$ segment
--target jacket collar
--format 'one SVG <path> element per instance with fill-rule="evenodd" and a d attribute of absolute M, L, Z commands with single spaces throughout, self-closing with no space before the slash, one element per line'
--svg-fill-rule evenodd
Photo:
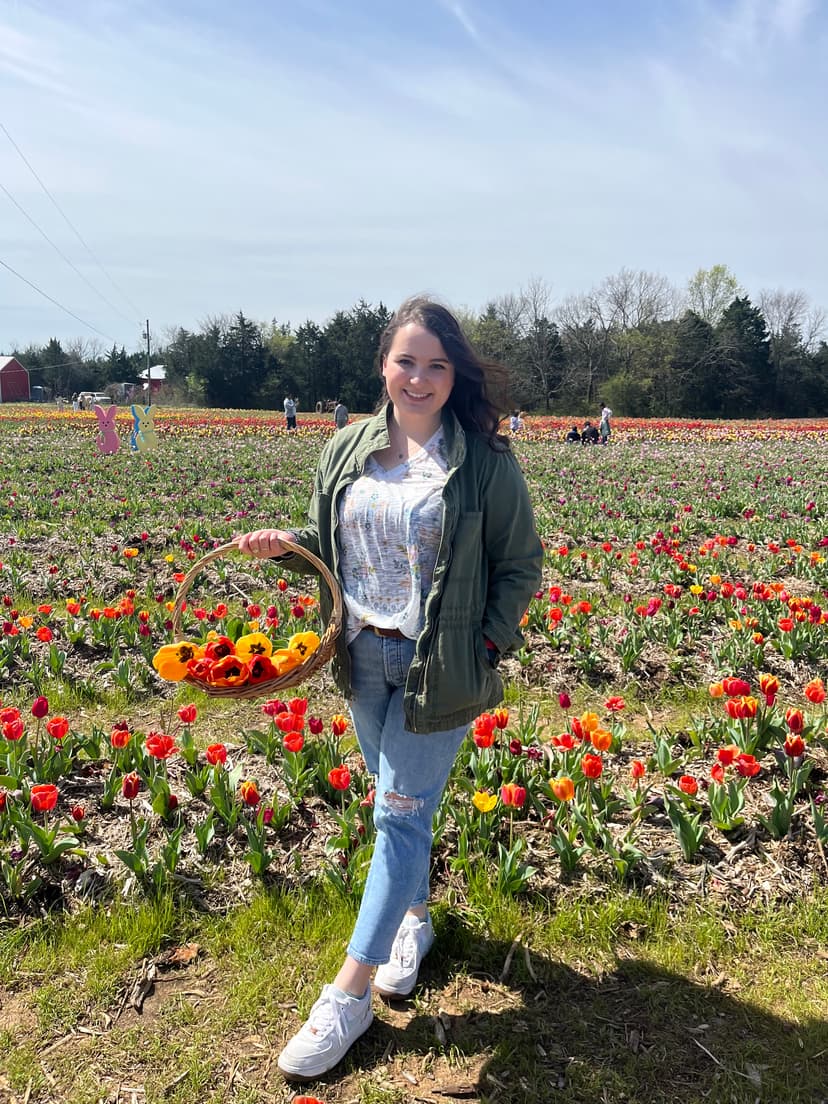
<path fill-rule="evenodd" d="M 389 423 L 392 407 L 391 401 L 387 401 L 381 409 L 370 419 L 355 451 L 354 458 L 358 467 L 362 469 L 369 454 L 389 446 L 390 442 Z M 466 434 L 453 412 L 446 405 L 442 412 L 442 423 L 446 444 L 446 450 L 450 471 L 458 467 L 465 458 L 467 450 Z"/>

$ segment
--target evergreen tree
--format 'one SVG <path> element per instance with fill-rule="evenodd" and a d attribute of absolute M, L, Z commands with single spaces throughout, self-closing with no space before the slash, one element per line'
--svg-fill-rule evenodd
<path fill-rule="evenodd" d="M 748 417 L 772 412 L 774 399 L 774 383 L 771 370 L 769 338 L 764 318 L 760 310 L 746 297 L 735 299 L 725 311 L 717 330 L 722 366 L 719 382 L 720 412 L 724 417 L 734 418 Z"/>
<path fill-rule="evenodd" d="M 718 386 L 720 367 L 720 349 L 713 326 L 692 311 L 687 311 L 676 328 L 674 349 L 671 357 L 669 378 L 673 401 L 657 408 L 659 413 L 669 413 L 675 416 L 711 416 L 720 412 L 720 398 Z"/>

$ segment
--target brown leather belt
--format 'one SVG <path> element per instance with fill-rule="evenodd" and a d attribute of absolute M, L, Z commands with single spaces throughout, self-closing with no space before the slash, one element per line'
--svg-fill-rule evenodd
<path fill-rule="evenodd" d="M 382 628 L 371 625 L 365 626 L 376 635 L 380 637 L 396 639 L 401 640 L 405 640 L 409 639 L 399 628 Z"/>

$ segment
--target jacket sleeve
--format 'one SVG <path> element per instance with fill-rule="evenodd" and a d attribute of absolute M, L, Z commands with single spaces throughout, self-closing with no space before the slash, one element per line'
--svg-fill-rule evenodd
<path fill-rule="evenodd" d="M 308 508 L 307 524 L 300 528 L 286 530 L 293 535 L 294 543 L 320 557 L 319 519 L 320 502 L 324 496 L 325 476 L 328 467 L 330 441 L 323 449 L 318 462 L 314 480 L 314 487 Z M 290 570 L 313 571 L 312 565 L 296 556 L 289 555 L 279 558 L 279 563 Z"/>
<path fill-rule="evenodd" d="M 543 548 L 536 529 L 533 511 L 526 482 L 514 455 L 510 452 L 494 453 L 491 473 L 483 498 L 483 537 L 488 568 L 488 588 L 483 620 L 483 633 L 501 653 L 519 648 L 523 640 L 518 627 L 531 599 L 541 584 Z"/>

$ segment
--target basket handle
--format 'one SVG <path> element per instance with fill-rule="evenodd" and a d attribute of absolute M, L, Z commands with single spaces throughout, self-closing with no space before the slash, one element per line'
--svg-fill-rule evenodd
<path fill-rule="evenodd" d="M 281 539 L 280 543 L 287 551 L 307 560 L 325 580 L 331 592 L 333 603 L 332 611 L 327 628 L 335 635 L 341 630 L 343 611 L 341 592 L 336 580 L 326 564 L 312 552 L 287 539 Z M 204 554 L 188 571 L 181 582 L 176 594 L 172 620 L 172 633 L 175 640 L 181 639 L 181 623 L 184 602 L 195 578 L 208 563 L 231 552 L 238 552 L 239 548 L 234 540 L 221 545 Z"/>

